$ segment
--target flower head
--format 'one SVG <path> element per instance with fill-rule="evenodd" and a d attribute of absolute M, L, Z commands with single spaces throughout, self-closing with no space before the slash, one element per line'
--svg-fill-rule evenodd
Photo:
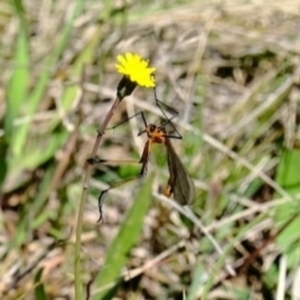
<path fill-rule="evenodd" d="M 115 65 L 119 73 L 123 74 L 130 79 L 130 81 L 134 82 L 141 86 L 149 88 L 155 87 L 155 79 L 153 75 L 155 68 L 150 68 L 148 65 L 149 61 L 141 58 L 138 54 L 127 53 L 124 55 L 117 55 L 117 59 L 120 63 Z"/>

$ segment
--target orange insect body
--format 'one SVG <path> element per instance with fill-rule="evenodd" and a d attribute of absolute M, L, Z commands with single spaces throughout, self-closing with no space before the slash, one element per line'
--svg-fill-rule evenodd
<path fill-rule="evenodd" d="M 175 198 L 180 204 L 184 205 L 189 204 L 193 202 L 195 198 L 195 187 L 193 182 L 185 168 L 181 162 L 172 145 L 169 137 L 165 127 L 161 126 L 157 126 L 153 124 L 147 125 L 146 131 L 149 139 L 147 142 L 142 155 L 148 158 L 143 161 L 147 164 L 150 150 L 151 146 L 151 143 L 165 144 L 167 151 L 168 166 L 170 175 L 167 186 L 165 189 L 164 194 L 169 198 L 173 193 Z M 147 154 L 144 153 L 146 150 Z"/>
<path fill-rule="evenodd" d="M 182 205 L 191 204 L 195 198 L 195 187 L 193 181 L 189 175 L 175 151 L 170 140 L 172 138 L 181 139 L 181 136 L 175 136 L 169 135 L 165 127 L 152 124 L 147 125 L 143 113 L 140 113 L 143 118 L 145 126 L 145 130 L 144 130 L 138 134 L 140 135 L 147 132 L 148 139 L 145 144 L 141 158 L 139 163 L 143 164 L 139 175 L 111 185 L 108 189 L 102 191 L 98 199 L 100 217 L 99 222 L 102 218 L 102 207 L 103 199 L 107 192 L 112 189 L 122 185 L 130 181 L 146 176 L 148 168 L 149 159 L 151 151 L 152 144 L 164 144 L 166 148 L 169 173 L 170 174 L 167 185 L 164 191 L 164 193 L 168 198 L 173 194 L 176 200 Z M 101 159 L 96 159 L 90 163 L 104 163 L 109 162 Z"/>

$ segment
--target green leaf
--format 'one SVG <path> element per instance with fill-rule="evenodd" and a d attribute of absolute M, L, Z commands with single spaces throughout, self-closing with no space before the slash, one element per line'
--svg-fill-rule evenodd
<path fill-rule="evenodd" d="M 145 216 L 148 210 L 149 204 L 150 206 L 152 185 L 153 179 L 151 175 L 150 178 L 143 186 L 137 197 L 134 201 L 133 205 L 127 215 L 120 230 L 118 235 L 113 242 L 108 251 L 105 264 L 95 280 L 96 289 L 101 291 L 95 295 L 94 299 L 112 299 L 116 291 L 120 278 L 121 272 L 127 261 L 129 252 L 138 241 L 143 225 Z"/>

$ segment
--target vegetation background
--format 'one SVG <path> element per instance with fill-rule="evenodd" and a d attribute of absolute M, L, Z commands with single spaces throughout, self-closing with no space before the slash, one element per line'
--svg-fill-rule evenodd
<path fill-rule="evenodd" d="M 115 70 L 116 56 L 129 51 L 150 59 L 151 65 L 156 67 L 157 91 L 159 99 L 181 112 L 175 122 L 184 140 L 172 143 L 195 182 L 198 197 L 192 207 L 194 215 L 157 192 L 167 182 L 168 172 L 166 157 L 161 145 L 157 146 L 158 155 L 152 156 L 150 176 L 141 182 L 134 182 L 111 191 L 104 202 L 104 223 L 98 223 L 97 196 L 108 184 L 137 174 L 139 167 L 130 165 L 101 166 L 95 170 L 90 186 L 89 199 L 85 206 L 81 246 L 80 277 L 84 286 L 82 299 L 281 299 L 300 299 L 300 221 L 299 217 L 300 175 L 299 129 L 300 61 L 300 2 L 295 0 L 201 1 L 168 0 L 141 1 L 1 0 L 0 5 L 0 63 L 1 67 L 0 104 L 0 171 L 1 201 L 0 236 L 0 299 L 74 299 L 74 249 L 75 235 L 85 161 L 89 156 L 99 127 L 112 104 L 120 76 Z M 139 159 L 146 138 L 136 136 L 141 127 L 137 118 L 106 133 L 101 149 L 101 159 Z M 110 124 L 115 124 L 141 110 L 146 112 L 148 121 L 156 122 L 161 115 L 155 105 L 151 90 L 139 88 L 123 102 Z"/>

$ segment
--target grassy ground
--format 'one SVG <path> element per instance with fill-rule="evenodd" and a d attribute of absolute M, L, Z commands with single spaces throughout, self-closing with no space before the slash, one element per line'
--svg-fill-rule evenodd
<path fill-rule="evenodd" d="M 300 140 L 299 121 L 300 77 L 299 2 L 290 0 L 266 1 L 174 1 L 69 1 L 2 1 L 0 5 L 0 26 L 1 38 L 0 63 L 2 67 L 0 91 L 0 165 L 1 207 L 0 230 L 0 299 L 109 299 L 240 299 L 300 299 L 299 201 L 300 197 Z M 99 216 L 97 202 L 98 193 L 111 183 L 136 175 L 139 168 L 131 165 L 106 165 L 95 169 L 91 180 L 88 200 L 84 207 L 79 266 L 80 273 L 74 273 L 74 244 L 85 163 L 90 154 L 99 128 L 112 104 L 120 76 L 115 69 L 116 56 L 127 51 L 136 52 L 149 59 L 156 68 L 157 92 L 160 99 L 178 110 L 180 115 L 175 122 L 184 140 L 174 142 L 174 147 L 194 180 L 198 195 L 191 211 L 162 196 L 158 191 L 168 180 L 167 158 L 158 144 L 150 163 L 149 176 L 144 180 L 130 183 L 110 192 L 104 202 L 104 222 L 96 223 Z M 104 159 L 139 159 L 146 138 L 136 136 L 142 127 L 137 118 L 126 124 L 106 132 L 99 154 Z M 115 124 L 141 110 L 146 113 L 148 122 L 156 122 L 161 115 L 155 106 L 152 90 L 137 88 L 133 95 L 124 100 L 110 123 Z M 82 284 L 82 295 L 74 293 L 75 276 Z"/>

